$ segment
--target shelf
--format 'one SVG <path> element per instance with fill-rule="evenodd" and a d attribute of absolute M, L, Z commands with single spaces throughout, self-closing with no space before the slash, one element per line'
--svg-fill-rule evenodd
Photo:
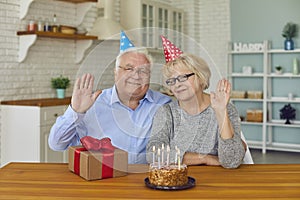
<path fill-rule="evenodd" d="M 19 43 L 19 57 L 18 61 L 20 62 L 24 61 L 27 55 L 29 48 L 35 43 L 37 38 L 40 37 L 52 38 L 59 39 L 64 39 L 75 40 L 76 42 L 76 63 L 79 63 L 82 59 L 84 55 L 84 53 L 92 44 L 92 40 L 97 40 L 98 38 L 97 36 L 93 36 L 78 34 L 67 34 L 61 33 L 45 32 L 41 32 L 35 31 L 37 32 L 22 31 L 17 32 L 17 35 L 20 36 Z"/>
<path fill-rule="evenodd" d="M 267 144 L 266 146 L 266 150 L 274 150 L 281 151 L 296 152 L 300 152 L 300 145 L 296 144 L 278 143 L 273 143 L 271 144 Z M 255 141 L 247 140 L 247 145 L 248 143 L 249 148 L 258 149 L 262 149 L 262 142 L 260 141 Z"/>
<path fill-rule="evenodd" d="M 265 76 L 270 77 L 287 78 L 300 78 L 300 74 L 296 75 L 291 73 L 286 73 L 280 74 L 272 73 Z M 233 73 L 229 76 L 234 77 L 247 77 L 251 78 L 251 77 L 255 78 L 260 77 L 264 77 L 264 74 L 262 73 L 254 73 L 250 74 L 238 73 Z"/>
<path fill-rule="evenodd" d="M 262 142 L 260 141 L 251 140 L 247 140 L 247 145 L 248 143 L 249 148 L 258 149 L 262 149 Z"/>
<path fill-rule="evenodd" d="M 289 103 L 300 103 L 300 98 L 287 99 L 289 98 L 287 97 L 271 97 L 271 98 L 266 100 L 269 102 L 282 102 L 286 103 L 284 102 Z"/>
<path fill-rule="evenodd" d="M 268 74 L 267 77 L 271 77 L 282 78 L 300 78 L 300 75 L 296 75 L 291 73 L 285 73 L 281 74 L 271 73 L 272 74 Z"/>
<path fill-rule="evenodd" d="M 257 126 L 257 125 L 261 126 L 264 124 L 261 122 L 251 122 L 245 121 L 241 121 L 241 124 L 244 125 L 253 125 Z"/>
<path fill-rule="evenodd" d="M 254 73 L 250 74 L 238 73 L 233 73 L 232 72 L 231 77 L 251 77 L 249 78 L 254 77 L 262 77 L 265 75 L 262 73 Z"/>
<path fill-rule="evenodd" d="M 86 13 L 92 6 L 94 4 L 99 1 L 95 0 L 55 0 L 57 1 L 61 1 L 71 3 L 75 3 L 80 5 L 78 6 L 77 7 L 77 19 L 76 24 L 79 25 L 80 25 Z M 21 0 L 20 3 L 20 19 L 24 19 L 28 12 L 28 10 L 33 1 L 38 1 L 36 0 Z"/>
<path fill-rule="evenodd" d="M 300 128 L 300 121 L 294 120 L 290 120 L 292 124 L 285 124 L 285 121 L 287 120 L 274 120 L 276 119 L 272 120 L 266 123 L 267 126 L 275 126 L 279 127 L 294 128 Z"/>
<path fill-rule="evenodd" d="M 263 102 L 263 99 L 257 99 L 243 98 L 231 98 L 232 101 L 236 101 L 249 102 Z"/>
<path fill-rule="evenodd" d="M 16 34 L 20 36 L 19 41 L 19 56 L 18 61 L 21 62 L 26 58 L 29 49 L 36 41 L 37 37 L 43 37 L 59 39 L 68 39 L 76 41 L 76 63 L 79 63 L 83 59 L 84 53 L 92 44 L 92 40 L 96 40 L 99 39 L 95 36 L 91 36 L 79 34 L 68 34 L 48 32 L 37 32 L 21 31 Z M 61 1 L 69 3 L 73 3 L 77 4 L 76 15 L 76 26 L 81 24 L 85 15 L 88 11 L 98 0 L 55 0 L 57 1 Z M 39 0 L 21 0 L 20 3 L 20 19 L 24 19 L 32 2 Z"/>
<path fill-rule="evenodd" d="M 289 51 L 282 49 L 271 49 L 271 42 L 264 40 L 264 47 L 262 51 L 236 51 L 235 52 L 230 42 L 228 48 L 228 69 L 230 81 L 235 84 L 239 91 L 245 91 L 262 86 L 262 91 L 264 95 L 263 99 L 231 98 L 231 102 L 237 105 L 241 109 L 242 113 L 246 110 L 248 106 L 256 103 L 260 105 L 263 112 L 263 122 L 255 122 L 241 121 L 241 126 L 246 137 L 248 133 L 250 136 L 253 130 L 260 131 L 253 136 L 255 141 L 247 141 L 250 147 L 262 149 L 263 154 L 270 149 L 293 151 L 300 151 L 300 144 L 298 140 L 294 142 L 298 144 L 290 144 L 277 135 L 278 132 L 285 134 L 286 137 L 294 137 L 294 134 L 288 135 L 285 133 L 294 132 L 299 132 L 300 128 L 300 121 L 298 117 L 296 120 L 291 120 L 292 124 L 285 124 L 286 120 L 282 120 L 277 117 L 273 118 L 274 114 L 277 114 L 278 108 L 282 104 L 292 104 L 298 108 L 300 101 L 299 91 L 297 89 L 298 80 L 300 80 L 300 74 L 296 75 L 290 72 L 278 74 L 271 70 L 272 62 L 277 62 L 276 59 L 290 59 L 291 55 L 296 56 L 300 55 L 300 48 Z M 251 66 L 254 62 L 258 70 L 251 74 L 245 74 L 236 70 L 238 66 Z M 274 92 L 279 83 L 282 87 L 276 96 Z M 293 99 L 289 99 L 287 93 L 292 92 Z M 281 146 L 275 145 L 274 141 L 279 141 Z M 251 54 L 251 57 L 246 59 L 245 54 Z M 287 138 L 293 141 L 293 138 Z M 286 90 L 284 86 L 288 86 Z M 260 64 L 262 67 L 258 68 Z M 287 85 L 289 82 L 291 86 Z"/>
<path fill-rule="evenodd" d="M 267 150 L 272 150 L 283 151 L 296 152 L 300 152 L 300 145 L 296 144 L 279 143 L 271 143 L 273 144 L 268 144 L 266 147 Z"/>
<path fill-rule="evenodd" d="M 233 51 L 229 52 L 229 54 L 261 54 L 265 52 L 263 51 Z"/>
<path fill-rule="evenodd" d="M 273 50 L 269 50 L 268 53 L 283 53 L 281 54 L 290 53 L 300 53 L 300 49 L 289 50 L 279 49 L 271 49 Z"/>
<path fill-rule="evenodd" d="M 96 40 L 99 38 L 96 36 L 80 34 L 72 34 L 56 33 L 52 32 L 34 31 L 20 31 L 16 33 L 18 36 L 27 35 L 36 35 L 38 37 L 56 38 L 64 39 L 79 40 Z"/>

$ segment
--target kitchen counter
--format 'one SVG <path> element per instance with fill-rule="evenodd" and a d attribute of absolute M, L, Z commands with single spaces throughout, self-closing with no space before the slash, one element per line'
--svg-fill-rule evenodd
<path fill-rule="evenodd" d="M 45 107 L 52 106 L 67 105 L 71 103 L 71 97 L 67 97 L 63 99 L 54 98 L 50 98 L 34 99 L 19 100 L 15 100 L 1 101 L 1 105 L 9 105 L 26 106 L 32 106 Z"/>

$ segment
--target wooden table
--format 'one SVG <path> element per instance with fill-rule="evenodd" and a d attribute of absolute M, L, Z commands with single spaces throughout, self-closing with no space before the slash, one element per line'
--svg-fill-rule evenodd
<path fill-rule="evenodd" d="M 243 165 L 236 169 L 223 169 L 222 167 L 206 166 L 193 166 L 189 167 L 189 176 L 196 178 L 196 186 L 190 189 L 178 191 L 166 191 L 154 190 L 146 187 L 144 183 L 147 173 L 133 173 L 138 170 L 143 171 L 148 167 L 145 165 L 130 165 L 129 168 L 130 173 L 124 177 L 113 178 L 93 181 L 87 181 L 69 171 L 67 164 L 31 163 L 11 163 L 0 169 L 0 199 L 77 199 L 179 199 L 280 199 L 300 199 L 300 164 L 295 164 Z"/>

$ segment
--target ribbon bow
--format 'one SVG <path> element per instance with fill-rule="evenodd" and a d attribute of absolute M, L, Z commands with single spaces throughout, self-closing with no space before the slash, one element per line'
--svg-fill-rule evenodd
<path fill-rule="evenodd" d="M 114 150 L 114 146 L 111 143 L 111 139 L 109 138 L 104 138 L 100 140 L 92 137 L 90 136 L 85 136 L 80 139 L 80 140 L 84 148 L 88 150 L 93 150 L 98 151 L 102 149 L 105 149 L 113 151 Z"/>

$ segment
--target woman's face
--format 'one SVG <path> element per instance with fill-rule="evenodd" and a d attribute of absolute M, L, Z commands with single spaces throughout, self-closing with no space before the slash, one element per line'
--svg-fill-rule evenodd
<path fill-rule="evenodd" d="M 178 101 L 187 101 L 195 97 L 195 96 L 198 92 L 202 91 L 200 80 L 192 71 L 188 69 L 178 68 L 174 68 L 174 70 L 171 74 L 170 78 L 167 79 L 167 83 L 169 80 L 169 87 Z"/>

